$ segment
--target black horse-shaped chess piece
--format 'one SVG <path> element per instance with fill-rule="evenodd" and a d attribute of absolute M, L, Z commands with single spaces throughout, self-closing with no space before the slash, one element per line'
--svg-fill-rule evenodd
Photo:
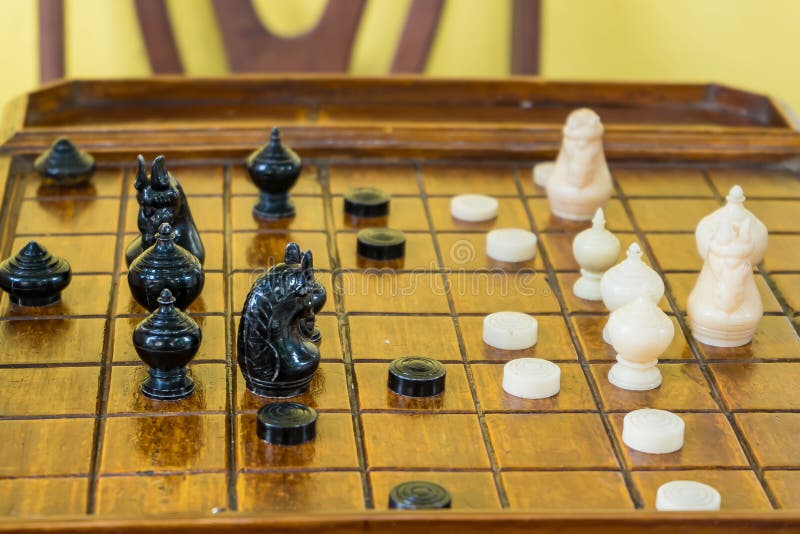
<path fill-rule="evenodd" d="M 271 267 L 256 280 L 246 298 L 239 327 L 237 344 L 238 354 L 237 359 L 248 389 L 254 394 L 271 397 L 292 397 L 305 392 L 320 363 L 320 352 L 317 344 L 320 340 L 320 333 L 315 327 L 315 316 L 326 303 L 326 290 L 314 277 L 312 253 L 308 250 L 304 255 L 297 243 L 291 243 L 286 247 L 284 262 Z"/>
<path fill-rule="evenodd" d="M 137 159 L 137 173 L 134 186 L 136 190 L 139 209 L 137 222 L 141 235 L 135 238 L 126 249 L 126 262 L 128 266 L 146 249 L 155 244 L 160 224 L 169 223 L 175 235 L 175 243 L 187 250 L 203 264 L 205 256 L 204 247 L 190 210 L 186 196 L 179 182 L 166 170 L 164 155 L 154 158 L 150 176 L 147 175 L 145 160 L 141 154 Z"/>

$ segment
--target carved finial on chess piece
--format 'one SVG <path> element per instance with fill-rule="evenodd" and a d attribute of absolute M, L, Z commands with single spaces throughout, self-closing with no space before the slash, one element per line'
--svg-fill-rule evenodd
<path fill-rule="evenodd" d="M 705 344 L 720 347 L 734 347 L 746 344 L 750 341 L 763 314 L 763 307 L 750 262 L 754 246 L 752 236 L 752 219 L 746 217 L 740 226 L 724 212 L 708 245 L 708 252 L 703 267 L 694 287 L 688 298 L 687 309 L 690 327 L 694 338 Z"/>
<path fill-rule="evenodd" d="M 297 243 L 290 243 L 286 249 L 284 262 L 271 267 L 256 280 L 247 296 L 242 312 L 238 333 L 237 346 L 238 352 L 237 359 L 248 389 L 258 395 L 272 397 L 289 397 L 298 395 L 306 391 L 320 362 L 319 333 L 314 327 L 315 316 L 326 303 L 326 292 L 322 285 L 315 279 L 311 251 L 302 253 Z"/>
<path fill-rule="evenodd" d="M 552 174 L 547 181 L 546 188 L 552 214 L 565 219 L 574 220 L 591 220 L 597 209 L 605 206 L 613 193 L 611 177 L 605 158 L 602 140 L 603 126 L 598 115 L 588 108 L 582 108 L 571 112 L 564 127 L 562 145 Z"/>
<path fill-rule="evenodd" d="M 126 263 L 128 267 L 147 248 L 155 243 L 159 227 L 164 223 L 169 223 L 175 235 L 176 243 L 187 250 L 203 264 L 205 256 L 204 247 L 190 210 L 186 196 L 180 184 L 166 168 L 164 155 L 158 156 L 153 162 L 150 175 L 148 176 L 143 155 L 137 157 L 137 172 L 134 184 L 139 205 L 137 224 L 142 235 L 136 237 L 126 249 Z"/>
<path fill-rule="evenodd" d="M 734 227 L 740 227 L 746 220 L 750 220 L 749 229 L 749 235 L 754 247 L 749 258 L 752 265 L 757 265 L 763 260 L 768 241 L 768 231 L 765 225 L 751 212 L 744 207 L 745 196 L 742 187 L 735 184 L 730 190 L 726 198 L 727 202 L 725 206 L 721 207 L 705 217 L 699 222 L 695 232 L 696 244 L 701 258 L 705 259 L 713 235 L 719 226 L 723 217 L 728 217 L 733 223 Z"/>

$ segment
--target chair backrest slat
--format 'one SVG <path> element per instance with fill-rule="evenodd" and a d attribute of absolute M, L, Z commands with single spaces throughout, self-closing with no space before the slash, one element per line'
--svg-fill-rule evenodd
<path fill-rule="evenodd" d="M 153 73 L 158 74 L 179 74 L 184 71 L 164 0 L 135 0 L 135 6 L 149 60 Z"/>
<path fill-rule="evenodd" d="M 424 71 L 437 30 L 439 26 L 444 0 L 413 0 L 404 27 L 402 35 L 397 48 L 391 68 L 391 73 L 420 73 Z"/>

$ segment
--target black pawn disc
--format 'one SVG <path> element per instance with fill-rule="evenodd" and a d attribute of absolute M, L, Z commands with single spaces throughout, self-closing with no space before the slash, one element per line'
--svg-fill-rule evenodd
<path fill-rule="evenodd" d="M 158 299 L 159 308 L 137 325 L 132 333 L 132 342 L 137 353 L 144 363 L 148 365 L 148 377 L 141 386 L 141 391 L 146 397 L 157 400 L 177 400 L 187 397 L 195 391 L 195 384 L 187 374 L 186 367 L 198 352 L 202 339 L 202 333 L 195 321 L 175 307 L 175 299 L 169 289 L 163 289 Z"/>
<path fill-rule="evenodd" d="M 444 392 L 446 372 L 445 368 L 439 361 L 424 357 L 406 357 L 393 360 L 389 366 L 388 386 L 390 390 L 399 395 L 414 397 L 429 397 L 438 395 Z"/>
<path fill-rule="evenodd" d="M 389 496 L 389 509 L 405 509 L 409 510 L 430 509 L 444 509 L 451 508 L 452 498 L 449 492 L 443 487 L 437 484 L 426 481 L 411 481 L 395 485 L 391 490 Z"/>
<path fill-rule="evenodd" d="M 259 438 L 271 444 L 280 445 L 298 445 L 314 439 L 316 435 L 316 429 L 317 413 L 313 408 L 296 402 L 274 402 L 266 405 L 259 409 L 257 416 L 257 434 Z"/>
<path fill-rule="evenodd" d="M 163 289 L 169 288 L 175 299 L 175 306 L 185 310 L 200 294 L 204 286 L 204 272 L 198 259 L 185 249 L 175 243 L 175 235 L 169 223 L 161 223 L 155 244 L 146 249 L 142 254 L 131 263 L 127 278 L 132 295 L 141 306 L 151 311 L 159 307 L 158 299 Z"/>
<path fill-rule="evenodd" d="M 60 300 L 61 292 L 71 282 L 71 267 L 67 261 L 51 254 L 42 246 L 35 241 L 31 241 L 14 256 L 0 263 L 0 288 L 9 293 L 11 301 L 15 304 L 23 306 L 37 307 L 52 304 Z"/>
<path fill-rule="evenodd" d="M 383 217 L 388 215 L 390 206 L 390 196 L 380 189 L 369 187 L 359 187 L 348 190 L 344 195 L 344 212 L 355 217 Z"/>
<path fill-rule="evenodd" d="M 95 168 L 95 161 L 93 156 L 79 149 L 70 141 L 66 138 L 58 138 L 50 148 L 36 159 L 33 167 L 44 177 L 51 178 L 52 185 L 61 185 L 72 186 L 84 183 L 88 180 Z"/>
<path fill-rule="evenodd" d="M 399 259 L 404 257 L 406 240 L 404 235 L 401 231 L 388 228 L 365 228 L 358 232 L 357 239 L 357 254 L 362 257 L 367 259 L 379 261 L 386 261 Z"/>
<path fill-rule="evenodd" d="M 294 186 L 302 170 L 302 162 L 300 157 L 292 150 L 282 143 L 278 128 L 273 128 L 271 134 L 269 142 L 259 149 L 250 154 L 246 161 L 246 165 L 250 176 L 253 182 L 259 189 L 259 200 L 253 208 L 253 215 L 258 219 L 272 220 L 293 217 L 295 213 L 295 207 L 289 193 L 290 189 Z"/>

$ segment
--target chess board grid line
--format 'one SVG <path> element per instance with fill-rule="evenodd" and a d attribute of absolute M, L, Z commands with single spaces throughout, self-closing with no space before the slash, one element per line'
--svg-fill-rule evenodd
<path fill-rule="evenodd" d="M 222 201 L 223 221 L 223 284 L 225 311 L 226 393 L 225 426 L 225 435 L 227 444 L 225 448 L 226 474 L 228 509 L 234 511 L 238 511 L 238 476 L 236 432 L 237 419 L 236 421 L 237 370 L 236 363 L 233 359 L 235 338 L 235 319 L 232 312 L 235 308 L 233 300 L 234 296 L 233 279 L 230 273 L 233 264 L 232 239 L 231 178 L 231 164 L 227 163 L 222 167 L 223 177 L 223 197 Z"/>
<path fill-rule="evenodd" d="M 475 381 L 467 354 L 466 346 L 457 311 L 449 286 L 449 274 L 441 274 L 444 281 L 445 293 L 451 318 L 456 332 L 456 337 L 473 403 L 475 409 L 480 430 L 494 481 L 497 494 L 501 507 L 505 509 L 510 508 L 510 503 L 504 482 L 501 476 L 499 463 L 496 456 Z M 415 172 L 418 188 L 420 192 L 427 222 L 432 239 L 437 261 L 440 267 L 444 267 L 444 258 L 439 241 L 437 231 L 431 211 L 421 165 L 418 161 L 415 165 Z"/>
<path fill-rule="evenodd" d="M 108 297 L 103 347 L 101 359 L 101 370 L 98 382 L 96 416 L 93 432 L 89 477 L 87 489 L 86 514 L 92 514 L 96 511 L 98 476 L 101 470 L 106 417 L 108 409 L 108 399 L 111 382 L 111 375 L 115 333 L 113 313 L 116 308 L 120 280 L 119 267 L 120 259 L 124 245 L 124 232 L 126 221 L 128 190 L 128 186 L 130 179 L 130 171 L 126 169 L 122 173 L 120 197 L 113 271 L 109 297 Z"/>
<path fill-rule="evenodd" d="M 358 380 L 354 367 L 348 315 L 344 302 L 344 296 L 340 278 L 340 271 L 341 262 L 336 235 L 337 231 L 332 203 L 333 199 L 330 188 L 330 171 L 328 161 L 316 163 L 317 179 L 322 190 L 326 241 L 329 263 L 331 267 L 331 280 L 335 313 L 337 318 L 338 330 L 343 359 L 350 411 L 359 470 L 364 507 L 369 510 L 374 508 L 374 496 L 371 480 L 368 475 L 369 469 L 367 458 L 363 422 L 361 415 L 360 402 L 358 395 Z"/>
<path fill-rule="evenodd" d="M 722 413 L 732 430 L 739 446 L 773 509 L 779 509 L 778 500 L 768 484 L 752 450 L 737 422 L 725 402 L 715 375 L 708 366 L 704 356 L 692 335 L 686 319 L 673 293 L 669 282 L 663 274 L 660 264 L 646 237 L 647 233 L 640 226 L 626 197 L 621 195 L 620 201 L 635 231 L 639 237 L 640 245 L 653 260 L 655 269 L 661 274 L 665 284 L 665 296 L 693 355 L 699 364 L 699 368 L 709 387 L 709 392 L 712 398 L 720 408 Z M 715 194 L 715 199 L 720 206 L 724 205 L 724 199 L 714 185 L 706 170 L 701 170 L 702 174 L 707 184 Z M 614 186 L 621 194 L 621 187 L 617 180 L 613 179 Z"/>
<path fill-rule="evenodd" d="M 556 273 L 543 242 L 539 239 L 537 246 L 543 261 L 552 293 L 557 299 L 582 371 L 593 400 L 595 404 L 607 438 L 612 448 L 630 498 L 635 508 L 640 509 L 644 507 L 644 501 L 632 477 L 630 468 L 623 453 L 622 446 L 616 435 L 609 417 L 604 408 L 603 399 L 590 367 L 587 356 L 584 352 L 575 326 L 570 319 L 569 309 L 557 279 Z M 524 206 L 532 231 L 538 233 L 534 215 L 529 202 L 524 202 Z M 514 171 L 514 178 L 519 194 L 523 195 L 524 191 L 520 178 L 519 170 Z"/>

